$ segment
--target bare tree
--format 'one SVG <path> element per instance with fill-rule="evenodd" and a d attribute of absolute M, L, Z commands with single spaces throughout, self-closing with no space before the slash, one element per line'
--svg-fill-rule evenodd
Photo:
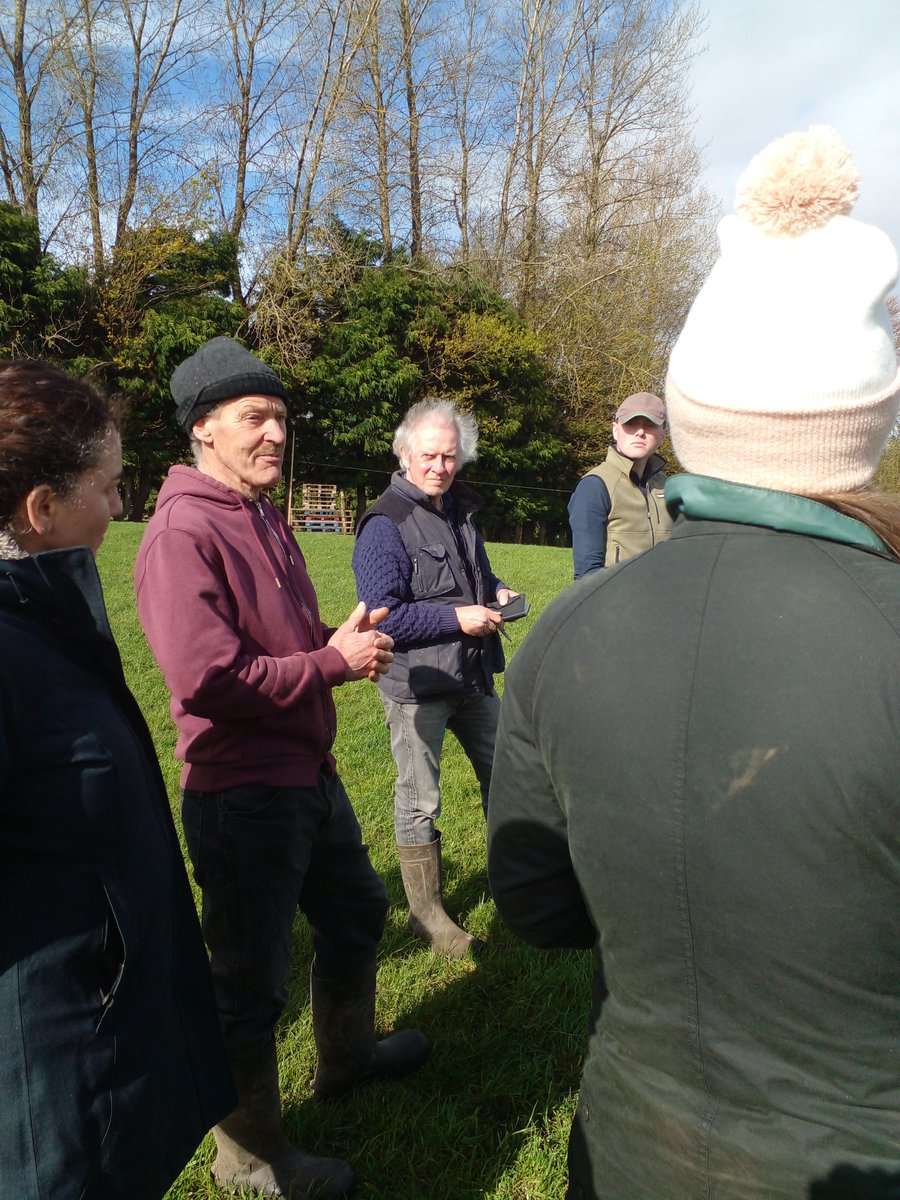
<path fill-rule="evenodd" d="M 586 217 L 584 211 L 569 212 L 569 222 L 555 234 L 547 256 L 548 266 L 542 277 L 541 304 L 532 315 L 568 383 L 571 413 L 590 427 L 605 434 L 612 413 L 623 395 L 639 390 L 656 391 L 662 387 L 669 350 L 716 251 L 714 227 L 719 208 L 699 182 L 699 155 L 687 135 L 659 144 L 654 154 L 643 156 L 635 180 L 623 179 L 618 205 L 609 202 L 600 246 L 585 240 Z"/>
<path fill-rule="evenodd" d="M 356 147 L 358 151 L 374 146 L 374 170 L 360 174 L 361 163 L 357 160 L 352 189 L 359 195 L 374 187 L 380 241 L 387 250 L 393 245 L 392 197 L 394 192 L 393 113 L 394 98 L 399 87 L 398 62 L 390 32 L 389 11 L 386 0 L 375 0 L 373 14 L 364 43 L 363 67 L 357 78 L 356 99 L 357 126 L 361 130 L 369 126 L 370 132 L 368 137 L 362 132 Z"/>
<path fill-rule="evenodd" d="M 652 0 L 626 0 L 618 5 L 605 0 L 584 0 L 582 48 L 574 98 L 578 110 L 584 114 L 584 123 L 573 146 L 571 180 L 582 194 L 585 247 L 600 247 L 606 218 L 638 191 L 654 188 L 661 197 L 679 186 L 678 178 L 662 178 L 657 152 L 660 142 L 691 128 L 685 88 L 686 73 L 703 23 L 696 8 L 675 6 L 663 14 Z M 653 162 L 653 169 L 643 172 L 642 164 Z"/>
<path fill-rule="evenodd" d="M 508 35 L 505 58 L 508 72 L 515 66 L 514 118 L 505 149 L 505 163 L 499 197 L 494 253 L 496 283 L 501 287 L 511 251 L 515 262 L 516 293 L 520 310 L 525 311 L 533 292 L 541 220 L 550 167 L 573 113 L 566 105 L 566 83 L 572 73 L 579 37 L 581 0 L 522 0 Z"/>
<path fill-rule="evenodd" d="M 294 115 L 284 124 L 285 158 L 295 157 L 295 166 L 288 196 L 286 246 L 291 260 L 307 246 L 316 209 L 314 199 L 321 182 L 320 175 L 339 116 L 346 107 L 351 79 L 361 52 L 375 20 L 377 0 L 362 0 L 361 5 L 352 0 L 324 0 L 317 8 L 309 10 L 309 33 L 302 40 L 307 56 L 297 72 L 297 85 L 288 98 L 293 99 Z M 335 206 L 338 198 L 332 191 L 328 197 Z"/>
<path fill-rule="evenodd" d="M 93 272 L 98 279 L 103 277 L 105 256 L 102 214 L 103 205 L 101 157 L 113 140 L 111 121 L 104 119 L 114 103 L 111 98 L 115 87 L 115 63 L 103 45 L 103 20 L 110 0 L 74 0 L 68 13 L 60 0 L 59 12 L 67 21 L 68 34 L 61 46 L 61 77 L 68 92 L 73 110 L 74 138 L 79 146 L 89 224 Z"/>
<path fill-rule="evenodd" d="M 112 248 L 122 242 L 138 200 L 157 194 L 162 177 L 169 195 L 185 180 L 179 154 L 185 120 L 177 118 L 173 98 L 193 64 L 199 41 L 195 23 L 201 0 L 57 0 L 56 16 L 67 30 L 57 53 L 56 80 L 67 96 L 70 111 L 68 152 L 65 175 L 70 189 L 69 211 L 77 223 L 78 213 L 86 213 L 93 270 L 101 278 Z"/>
<path fill-rule="evenodd" d="M 118 0 L 129 39 L 127 103 L 120 118 L 119 161 L 119 196 L 116 208 L 115 243 L 121 243 L 138 196 L 141 177 L 160 161 L 165 161 L 170 190 L 173 182 L 175 153 L 183 135 L 182 123 L 175 119 L 176 105 L 170 102 L 194 65 L 202 40 L 196 24 L 202 5 L 199 0 Z"/>
<path fill-rule="evenodd" d="M 548 187 L 548 175 L 553 167 L 557 150 L 567 133 L 577 110 L 567 103 L 565 88 L 581 43 L 581 0 L 576 0 L 569 11 L 550 0 L 529 0 L 528 17 L 530 51 L 527 60 L 525 101 L 527 122 L 523 156 L 524 174 L 524 195 L 517 304 L 520 312 L 525 313 L 534 302 L 538 265 L 542 206 Z M 550 180 L 549 189 L 552 195 L 554 188 Z"/>
<path fill-rule="evenodd" d="M 458 258 L 468 264 L 472 253 L 472 235 L 477 213 L 483 208 L 485 197 L 475 200 L 479 184 L 489 178 L 489 135 L 495 124 L 492 102 L 498 86 L 492 43 L 489 33 L 491 10 L 482 0 L 462 0 L 461 22 L 445 27 L 441 54 L 440 73 L 451 135 L 448 139 L 448 159 L 443 172 L 449 180 L 451 205 L 459 235 Z M 434 181 L 437 188 L 441 187 L 440 178 Z"/>
<path fill-rule="evenodd" d="M 54 89 L 54 72 L 68 29 L 67 16 L 23 0 L 13 0 L 11 7 L 5 0 L 0 7 L 0 165 L 8 200 L 34 217 L 39 217 L 40 195 L 61 145 L 65 141 L 68 109 L 66 103 L 54 104 L 49 95 Z"/>
<path fill-rule="evenodd" d="M 397 0 L 401 41 L 401 56 L 406 106 L 410 226 L 410 252 L 415 259 L 422 251 L 422 184 L 420 154 L 420 118 L 418 104 L 418 84 L 415 67 L 415 51 L 418 28 L 427 6 L 427 0 L 421 0 L 414 5 L 408 0 Z"/>
<path fill-rule="evenodd" d="M 353 144 L 364 152 L 350 165 L 352 178 L 349 187 L 363 224 L 376 214 L 382 245 L 406 242 L 414 258 L 427 249 L 428 228 L 434 224 L 433 160 L 437 158 L 435 146 L 443 136 L 438 99 L 444 79 L 437 31 L 431 20 L 431 0 L 379 0 L 364 51 L 361 70 L 357 76 L 355 95 L 357 126 L 360 132 Z"/>
<path fill-rule="evenodd" d="M 222 222 L 243 245 L 243 279 L 235 271 L 234 294 L 246 304 L 256 292 L 261 272 L 271 272 L 280 254 L 288 262 L 305 251 L 317 215 L 324 207 L 333 212 L 340 210 L 349 178 L 337 144 L 350 138 L 349 93 L 374 23 L 375 0 L 316 0 L 304 5 L 295 0 L 224 0 L 218 55 L 217 89 L 223 98 L 212 110 L 192 155 L 210 179 L 218 197 Z"/>
<path fill-rule="evenodd" d="M 263 204 L 274 183 L 271 160 L 280 131 L 278 108 L 292 85 L 292 60 L 301 33 L 295 21 L 296 6 L 293 0 L 223 0 L 223 43 L 217 89 L 223 98 L 209 110 L 209 131 L 217 144 L 204 165 L 217 191 L 222 222 L 238 242 L 244 235 L 248 217 Z M 235 296 L 244 303 L 252 283 L 243 283 L 236 262 L 232 286 Z M 201 153 L 208 147 L 205 140 L 200 139 Z"/>

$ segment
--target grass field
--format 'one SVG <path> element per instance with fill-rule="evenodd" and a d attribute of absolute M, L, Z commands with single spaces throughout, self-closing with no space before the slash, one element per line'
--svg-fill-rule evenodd
<path fill-rule="evenodd" d="M 446 907 L 485 943 L 476 960 L 458 962 L 437 958 L 406 932 L 404 899 L 394 848 L 392 808 L 393 766 L 377 688 L 366 681 L 336 689 L 339 729 L 335 756 L 393 905 L 381 946 L 377 1019 L 381 1031 L 412 1025 L 424 1029 L 435 1044 L 428 1065 L 407 1080 L 371 1086 L 340 1102 L 323 1105 L 312 1100 L 310 1083 L 314 1062 L 307 983 L 312 944 L 302 918 L 298 916 L 289 1003 L 278 1033 L 287 1134 L 306 1151 L 345 1158 L 354 1165 L 365 1200 L 557 1200 L 564 1195 L 566 1145 L 585 1042 L 591 963 L 587 953 L 539 952 L 519 944 L 504 928 L 488 895 L 483 818 L 475 778 L 453 737 L 447 738 L 442 775 Z M 168 713 L 168 694 L 136 620 L 130 572 L 144 526 L 114 523 L 99 556 L 109 613 L 131 686 L 151 727 L 177 818 L 178 764 L 173 760 L 174 732 Z M 495 572 L 533 602 L 529 617 L 510 626 L 509 657 L 543 608 L 572 579 L 570 550 L 495 544 L 488 549 Z M 355 606 L 350 537 L 307 534 L 300 539 L 319 596 L 323 619 L 337 625 Z M 219 1196 L 208 1171 L 214 1144 L 208 1136 L 169 1194 L 169 1200 L 199 1200 Z"/>

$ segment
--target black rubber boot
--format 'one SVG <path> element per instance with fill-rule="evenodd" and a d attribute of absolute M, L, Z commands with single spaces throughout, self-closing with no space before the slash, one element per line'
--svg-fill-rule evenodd
<path fill-rule="evenodd" d="M 225 1187 L 248 1187 L 264 1197 L 313 1197 L 332 1200 L 350 1195 L 357 1185 L 351 1166 L 344 1161 L 305 1154 L 286 1140 L 283 1133 L 276 1050 L 274 1044 L 261 1054 L 231 1054 L 231 1064 L 239 1097 L 239 1107 L 213 1129 L 218 1153 L 211 1170 L 218 1183 Z"/>
<path fill-rule="evenodd" d="M 310 988 L 314 1037 L 317 1050 L 317 1065 L 312 1089 L 318 1099 L 329 1099 L 343 1095 L 356 1086 L 375 1079 L 401 1077 L 418 1069 L 429 1056 L 431 1045 L 422 1031 L 413 1029 L 398 1031 L 379 1041 L 374 1032 L 376 966 L 372 960 L 348 975 L 327 979 L 317 976 L 313 962 Z"/>
<path fill-rule="evenodd" d="M 435 840 L 423 845 L 397 846 L 402 879 L 410 910 L 408 924 L 411 931 L 418 937 L 429 944 L 434 952 L 453 958 L 464 958 L 476 944 L 475 938 L 452 921 L 443 908 L 441 842 L 439 833 Z"/>

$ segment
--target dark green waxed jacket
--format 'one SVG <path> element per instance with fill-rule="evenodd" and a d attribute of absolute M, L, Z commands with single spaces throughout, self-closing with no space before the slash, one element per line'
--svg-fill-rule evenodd
<path fill-rule="evenodd" d="M 530 633 L 508 669 L 489 807 L 489 878 L 497 905 L 508 926 L 533 945 L 596 947 L 609 995 L 594 1015 L 570 1149 L 570 1196 L 623 1200 L 822 1200 L 832 1195 L 896 1196 L 900 1148 L 900 566 L 865 527 L 803 498 L 683 475 L 667 482 L 667 500 L 677 517 L 670 541 L 611 570 L 587 576 L 557 599 Z M 860 1181 L 856 1191 L 828 1191 L 841 1172 Z"/>

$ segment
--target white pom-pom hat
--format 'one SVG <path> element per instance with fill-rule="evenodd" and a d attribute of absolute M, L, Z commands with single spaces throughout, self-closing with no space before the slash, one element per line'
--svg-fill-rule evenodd
<path fill-rule="evenodd" d="M 846 148 L 832 129 L 818 127 L 776 140 L 753 160 L 739 180 L 735 213 L 719 223 L 720 256 L 693 305 L 670 358 L 665 391 L 673 448 L 685 470 L 760 487 L 810 495 L 856 490 L 870 482 L 899 411 L 900 377 L 891 322 L 884 301 L 898 275 L 897 252 L 884 232 L 848 217 L 858 193 L 859 175 Z"/>

